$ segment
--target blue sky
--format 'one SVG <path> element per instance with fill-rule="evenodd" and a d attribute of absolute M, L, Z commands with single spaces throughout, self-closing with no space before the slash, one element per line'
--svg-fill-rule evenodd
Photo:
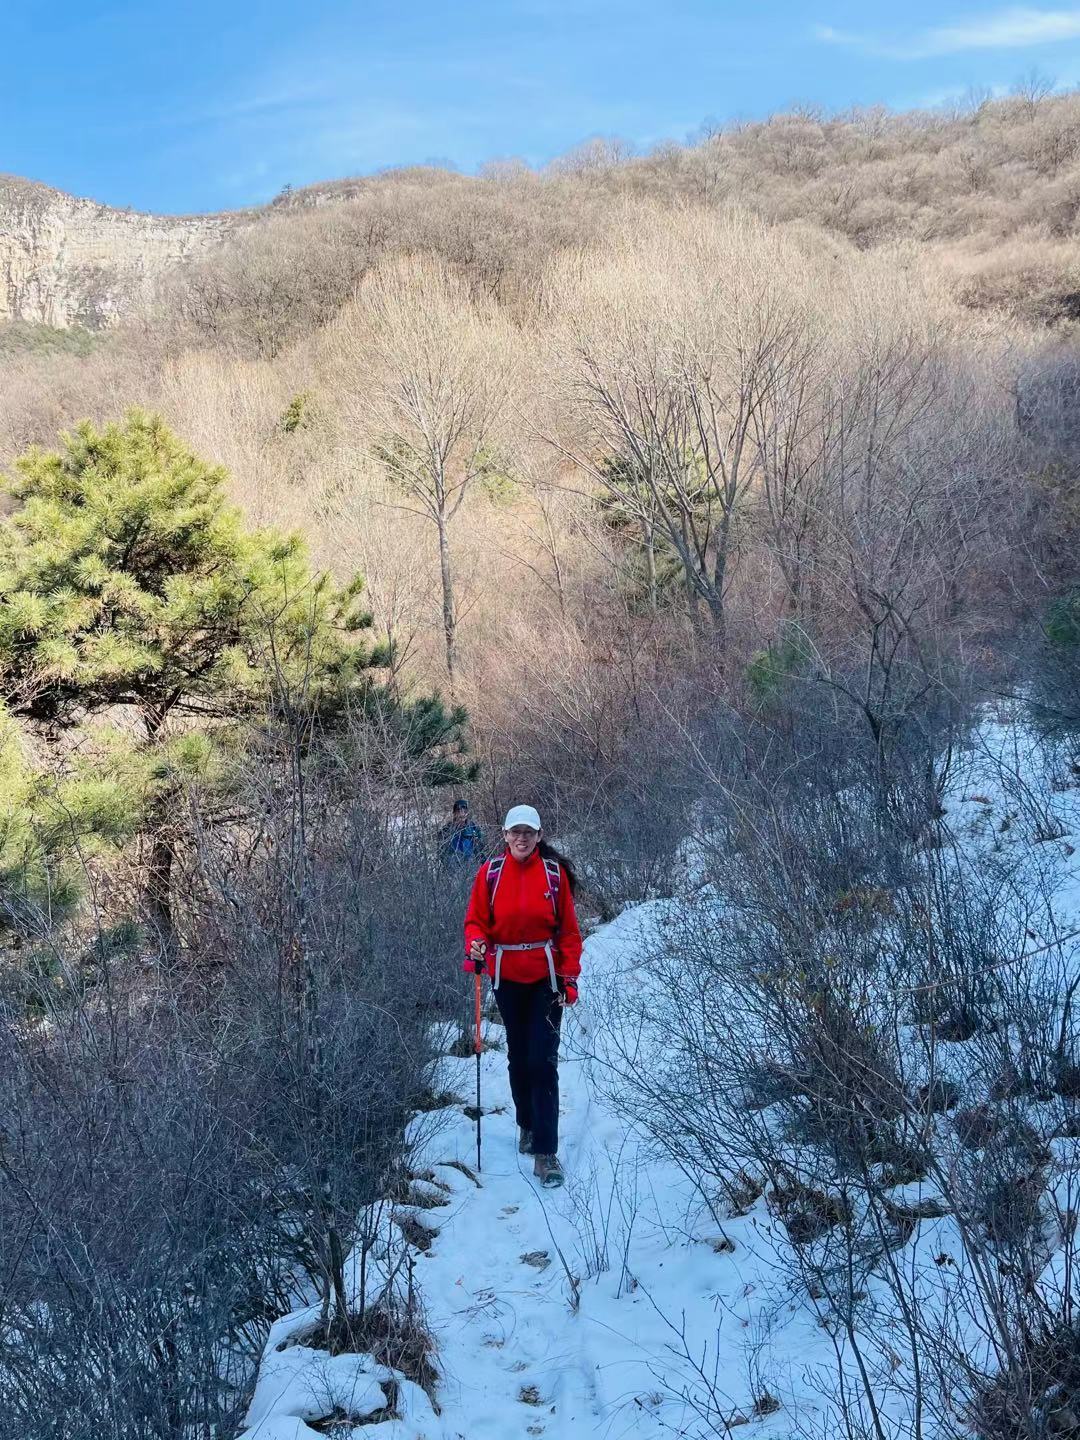
<path fill-rule="evenodd" d="M 1034 69 L 1063 85 L 1080 83 L 1080 8 L 992 7 L 912 0 L 904 6 L 851 0 L 526 0 L 259 0 L 7 0 L 4 10 L 5 79 L 0 91 L 0 168 L 114 205 L 169 212 L 230 208 L 269 200 L 283 187 L 430 159 L 472 172 L 487 159 L 516 155 L 540 164 L 593 134 L 619 135 L 644 148 L 665 138 L 686 139 L 707 119 L 758 118 L 795 102 L 817 102 L 831 109 L 880 102 L 899 108 L 944 102 L 975 87 L 1003 91 Z"/>

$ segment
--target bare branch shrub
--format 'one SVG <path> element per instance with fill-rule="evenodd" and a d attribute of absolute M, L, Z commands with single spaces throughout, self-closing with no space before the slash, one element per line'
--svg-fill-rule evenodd
<path fill-rule="evenodd" d="M 381 1354 L 395 1350 L 389 1328 L 400 1327 L 401 1351 L 418 1323 L 403 1239 L 391 1254 L 376 1202 L 404 1169 L 404 1122 L 424 1101 L 435 1036 L 455 1016 L 456 947 L 448 939 L 462 900 L 432 855 L 423 794 L 409 785 L 407 738 L 358 728 L 349 743 L 304 762 L 310 773 L 298 789 L 295 752 L 270 748 L 252 766 L 235 826 L 205 823 L 192 795 L 195 854 L 180 881 L 188 970 L 154 973 L 128 954 L 100 950 L 92 973 L 60 952 L 61 987 L 48 972 L 28 1013 L 25 978 L 8 991 L 0 1034 L 0 1077 L 5 1117 L 0 1150 L 0 1316 L 0 1393 L 4 1414 L 27 1435 L 182 1437 L 236 1426 L 247 1401 L 252 1372 L 271 1320 L 302 1303 L 322 1302 L 321 1342 L 361 1347 L 381 1314 Z M 423 971 L 422 994 L 406 977 Z"/>
<path fill-rule="evenodd" d="M 703 837 L 709 886 L 671 912 L 648 956 L 647 984 L 603 999 L 620 1045 L 610 1082 L 613 1097 L 700 1186 L 741 1214 L 757 1193 L 786 1243 L 779 1248 L 834 1341 L 838 1367 L 832 1399 L 850 1433 L 962 1434 L 975 1414 L 999 1416 L 989 1434 L 1036 1436 L 1039 1407 L 1054 1406 L 1069 1373 L 1046 1362 L 1072 1324 L 1069 1304 L 1043 1274 L 1072 1264 L 1074 1226 L 1063 1212 L 1076 1188 L 1075 1157 L 1054 1151 L 1054 1136 L 1073 1123 L 1071 1103 L 1076 941 L 1054 931 L 1055 866 L 984 853 L 974 862 L 954 840 L 941 799 L 963 738 L 944 714 L 936 732 L 909 730 L 892 752 L 891 804 L 881 805 L 874 745 L 867 735 L 806 716 L 793 736 L 765 721 L 733 723 L 703 749 L 712 779 L 711 830 Z"/>

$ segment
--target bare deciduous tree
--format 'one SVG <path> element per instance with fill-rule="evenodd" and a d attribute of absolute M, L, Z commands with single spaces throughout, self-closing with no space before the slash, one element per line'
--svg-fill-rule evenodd
<path fill-rule="evenodd" d="M 426 259 L 405 259 L 380 266 L 364 283 L 358 303 L 347 310 L 336 325 L 338 353 L 348 367 L 345 404 L 370 443 L 378 447 L 389 475 L 413 504 L 405 506 L 429 519 L 437 530 L 446 667 L 451 686 L 455 685 L 457 616 L 449 529 L 472 483 L 490 460 L 512 382 L 514 349 L 509 328 L 490 299 L 473 299 L 464 280 L 443 263 Z"/>
<path fill-rule="evenodd" d="M 640 523 L 646 551 L 653 554 L 654 535 L 660 532 L 681 563 L 693 614 L 704 602 L 721 643 L 726 631 L 726 606 L 746 503 L 757 472 L 757 449 L 779 378 L 801 356 L 809 341 L 795 270 L 803 270 L 801 254 L 750 217 L 735 212 L 717 217 L 696 213 L 643 225 L 603 259 L 576 257 L 562 264 L 557 290 L 565 297 L 555 349 L 560 372 L 554 379 L 583 422 L 583 439 L 574 445 L 574 459 Z"/>

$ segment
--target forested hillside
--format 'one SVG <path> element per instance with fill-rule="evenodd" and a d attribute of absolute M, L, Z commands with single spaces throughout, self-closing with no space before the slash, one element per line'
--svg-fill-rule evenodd
<path fill-rule="evenodd" d="M 714 308 L 740 299 L 718 333 L 693 337 L 694 346 L 738 348 L 751 333 L 760 353 L 731 358 L 750 388 L 730 434 L 752 424 L 757 451 L 802 444 L 807 426 L 834 426 L 823 374 L 862 368 L 869 348 L 904 355 L 905 375 L 879 370 L 901 412 L 892 442 L 917 419 L 924 464 L 935 447 L 962 445 L 986 460 L 979 504 L 994 511 L 993 554 L 962 543 L 971 586 L 957 583 L 953 617 L 976 629 L 1041 603 L 1058 584 L 1048 552 L 1066 540 L 1046 448 L 1069 443 L 1077 247 L 1073 229 L 1080 100 L 1029 92 L 946 113 L 788 114 L 636 158 L 597 141 L 540 175 L 507 163 L 480 179 L 415 170 L 291 193 L 210 257 L 175 269 L 154 311 L 130 315 L 124 329 L 75 343 L 75 333 L 12 328 L 4 345 L 0 443 L 8 459 L 84 416 L 105 421 L 135 403 L 160 412 L 207 459 L 227 466 L 232 494 L 254 522 L 299 523 L 319 560 L 342 573 L 365 572 L 377 625 L 397 631 L 399 664 L 430 680 L 445 671 L 447 612 L 462 656 L 458 681 L 466 695 L 479 669 L 520 651 L 514 627 L 547 636 L 534 663 L 546 671 L 579 643 L 583 622 L 606 633 L 643 608 L 675 628 L 716 603 L 716 537 L 722 532 L 724 609 L 744 653 L 759 648 L 794 604 L 790 502 L 763 491 L 753 462 L 735 479 L 703 476 L 656 527 L 664 496 L 639 494 L 640 444 L 596 385 L 603 363 L 639 366 L 708 284 Z M 426 382 L 447 408 L 434 422 L 447 449 L 446 525 L 422 498 L 431 483 L 416 413 L 431 397 L 401 398 L 422 350 L 436 356 Z M 633 323 L 604 309 L 624 288 L 642 299 Z M 779 390 L 798 373 L 803 411 L 793 419 Z M 779 378 L 774 323 L 797 345 Z M 968 435 L 940 436 L 943 415 L 963 416 Z M 440 575 L 439 549 L 450 562 L 453 613 Z M 420 476 L 396 452 L 416 446 Z M 740 513 L 734 537 L 723 517 Z"/>

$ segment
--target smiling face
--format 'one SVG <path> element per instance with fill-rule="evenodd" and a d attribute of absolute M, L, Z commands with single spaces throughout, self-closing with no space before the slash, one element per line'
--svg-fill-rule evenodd
<path fill-rule="evenodd" d="M 531 855 L 539 842 L 541 832 L 525 825 L 516 825 L 511 829 L 503 831 L 504 839 L 512 856 L 519 861 L 524 861 Z"/>

